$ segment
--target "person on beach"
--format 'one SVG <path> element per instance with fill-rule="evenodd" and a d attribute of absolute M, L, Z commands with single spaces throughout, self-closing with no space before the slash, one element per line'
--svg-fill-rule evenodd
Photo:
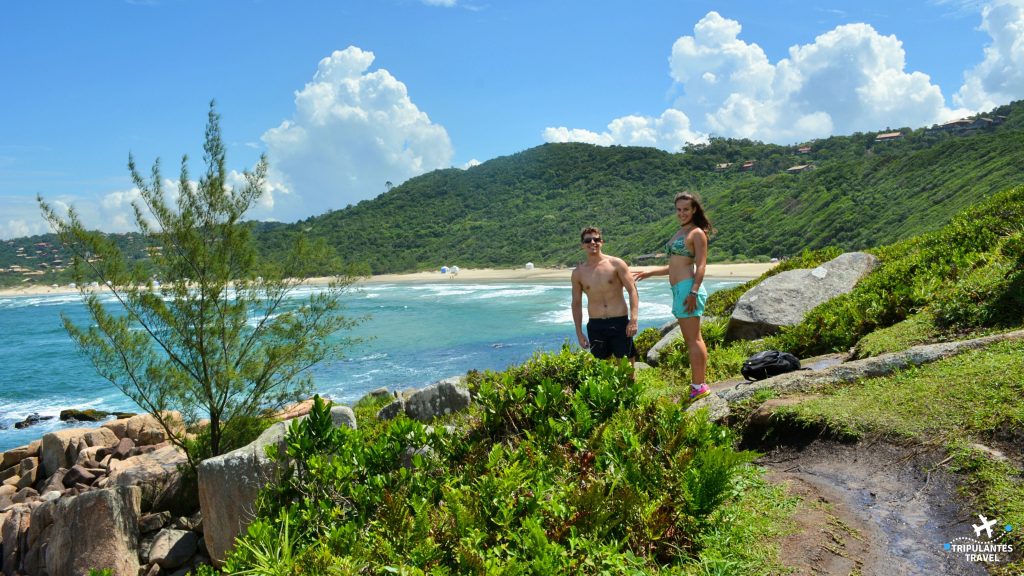
<path fill-rule="evenodd" d="M 672 314 L 676 317 L 685 341 L 691 368 L 691 387 L 689 395 L 691 401 L 710 395 L 710 389 L 706 383 L 707 350 L 701 334 L 701 320 L 707 298 L 707 292 L 703 284 L 707 261 L 708 237 L 714 230 L 697 197 L 689 192 L 681 192 L 675 195 L 674 203 L 680 228 L 667 243 L 666 249 L 669 259 L 668 265 L 654 269 L 634 272 L 634 280 L 640 281 L 653 276 L 668 275 L 673 296 Z"/>
<path fill-rule="evenodd" d="M 631 363 L 636 359 L 633 337 L 637 332 L 638 310 L 638 293 L 628 266 L 622 259 L 602 254 L 603 239 L 599 228 L 587 227 L 581 233 L 581 245 L 587 256 L 587 260 L 576 267 L 571 273 L 572 293 L 571 308 L 578 341 L 581 347 L 588 348 L 596 358 L 603 359 L 611 357 L 630 359 Z M 588 313 L 587 334 L 582 331 L 582 296 L 585 292 L 588 302 L 587 309 Z M 628 309 L 623 294 L 624 289 L 628 295 L 629 303 Z"/>

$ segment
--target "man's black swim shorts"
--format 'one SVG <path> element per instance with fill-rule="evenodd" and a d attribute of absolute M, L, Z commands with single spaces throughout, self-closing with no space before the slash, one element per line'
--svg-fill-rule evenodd
<path fill-rule="evenodd" d="M 590 319 L 587 324 L 587 331 L 591 352 L 596 358 L 603 359 L 613 356 L 620 358 L 632 358 L 636 355 L 633 339 L 625 334 L 629 318 L 626 316 L 612 318 Z"/>

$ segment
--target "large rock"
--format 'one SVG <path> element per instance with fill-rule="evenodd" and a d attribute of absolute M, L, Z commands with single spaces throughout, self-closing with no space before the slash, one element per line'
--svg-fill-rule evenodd
<path fill-rule="evenodd" d="M 657 366 L 666 347 L 676 340 L 682 338 L 681 329 L 677 322 L 674 327 L 666 332 L 658 342 L 647 352 L 646 357 L 647 364 L 653 366 Z"/>
<path fill-rule="evenodd" d="M 158 510 L 171 510 L 177 512 L 190 512 L 194 509 L 195 501 L 189 502 L 183 485 L 180 467 L 187 463 L 187 458 L 181 450 L 171 445 L 165 445 L 157 450 L 122 460 L 110 461 L 111 470 L 106 481 L 106 486 L 139 486 L 141 490 L 143 511 Z"/>
<path fill-rule="evenodd" d="M 335 428 L 347 427 L 351 429 L 356 429 L 357 425 L 356 418 L 353 410 L 347 406 L 332 406 L 331 411 L 332 422 Z"/>
<path fill-rule="evenodd" d="M 141 446 L 158 444 L 167 440 L 167 434 L 163 427 L 155 417 L 148 413 L 133 416 L 129 418 L 116 420 L 103 424 L 103 428 L 111 430 L 115 433 L 118 439 L 125 438 L 131 438 L 135 444 Z M 165 413 L 165 419 L 180 432 L 183 428 L 180 413 L 170 411 Z"/>
<path fill-rule="evenodd" d="M 4 575 L 12 575 L 21 570 L 21 565 L 19 551 L 26 549 L 27 534 L 31 516 L 31 510 L 28 505 L 22 504 L 15 506 L 6 513 L 6 517 L 0 526 L 0 542 L 2 542 L 2 555 L 0 555 L 0 567 Z"/>
<path fill-rule="evenodd" d="M 277 464 L 266 456 L 266 447 L 273 446 L 282 454 L 288 423 L 279 422 L 266 429 L 261 436 L 248 445 L 228 453 L 205 460 L 198 465 L 199 500 L 203 519 L 205 544 L 212 560 L 219 566 L 233 545 L 235 537 L 243 531 L 253 519 L 253 505 L 260 489 L 275 478 Z"/>
<path fill-rule="evenodd" d="M 140 516 L 141 490 L 137 487 L 120 487 L 91 491 L 72 497 L 65 497 L 40 506 L 54 506 L 52 513 L 53 523 L 45 551 L 45 566 L 48 573 L 54 575 L 87 574 L 91 568 L 110 568 L 115 576 L 137 576 L 139 569 L 137 552 L 138 538 L 138 521 Z"/>
<path fill-rule="evenodd" d="M 156 535 L 149 553 L 150 562 L 157 564 L 165 570 L 171 570 L 182 566 L 196 553 L 198 545 L 198 537 L 194 532 L 174 529 L 163 529 Z"/>
<path fill-rule="evenodd" d="M 31 453 L 30 452 L 30 446 L 22 446 L 20 447 L 13 448 L 3 453 L 2 458 L 0 458 L 0 470 L 3 470 L 20 463 L 25 458 L 36 455 Z"/>
<path fill-rule="evenodd" d="M 376 418 L 381 421 L 388 420 L 395 418 L 405 412 L 405 400 L 402 398 L 396 398 L 393 402 L 380 408 L 376 414 Z"/>
<path fill-rule="evenodd" d="M 111 430 L 104 428 L 76 428 L 55 431 L 44 435 L 42 439 L 41 456 L 42 469 L 41 474 L 45 477 L 51 475 L 60 468 L 68 468 L 76 462 L 79 451 L 84 448 L 92 446 L 112 446 L 117 444 L 118 438 Z"/>
<path fill-rule="evenodd" d="M 462 378 L 457 377 L 443 380 L 415 392 L 406 399 L 405 413 L 411 418 L 424 422 L 430 421 L 435 417 L 445 415 L 465 409 L 470 405 L 471 397 L 469 390 L 461 386 Z"/>
<path fill-rule="evenodd" d="M 840 295 L 850 292 L 858 281 L 877 266 L 877 258 L 867 253 L 856 252 L 844 254 L 813 269 L 789 270 L 768 278 L 742 295 L 737 302 L 729 322 L 726 335 L 726 340 L 755 339 L 776 333 L 783 327 L 799 324 L 811 309 Z"/>

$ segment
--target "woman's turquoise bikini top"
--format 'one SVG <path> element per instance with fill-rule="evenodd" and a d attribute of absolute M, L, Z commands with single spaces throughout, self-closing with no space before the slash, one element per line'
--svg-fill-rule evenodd
<path fill-rule="evenodd" d="M 666 245 L 666 252 L 670 255 L 684 256 L 694 258 L 694 254 L 689 250 L 685 243 L 685 236 L 681 236 L 670 242 Z"/>

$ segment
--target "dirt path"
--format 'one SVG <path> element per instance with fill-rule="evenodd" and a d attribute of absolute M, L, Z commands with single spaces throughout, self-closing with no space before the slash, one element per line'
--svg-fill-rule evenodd
<path fill-rule="evenodd" d="M 956 538 L 971 535 L 971 522 L 975 514 L 958 506 L 952 476 L 941 466 L 935 466 L 945 458 L 940 451 L 864 443 L 849 445 L 826 441 L 815 441 L 805 447 L 774 448 L 757 462 L 769 470 L 768 478 L 774 482 L 787 484 L 791 493 L 802 499 L 795 516 L 796 530 L 782 542 L 782 561 L 801 575 L 857 575 L 872 576 L 930 575 L 983 575 L 988 573 L 982 564 L 968 562 L 963 555 L 944 550 L 944 544 Z"/>

